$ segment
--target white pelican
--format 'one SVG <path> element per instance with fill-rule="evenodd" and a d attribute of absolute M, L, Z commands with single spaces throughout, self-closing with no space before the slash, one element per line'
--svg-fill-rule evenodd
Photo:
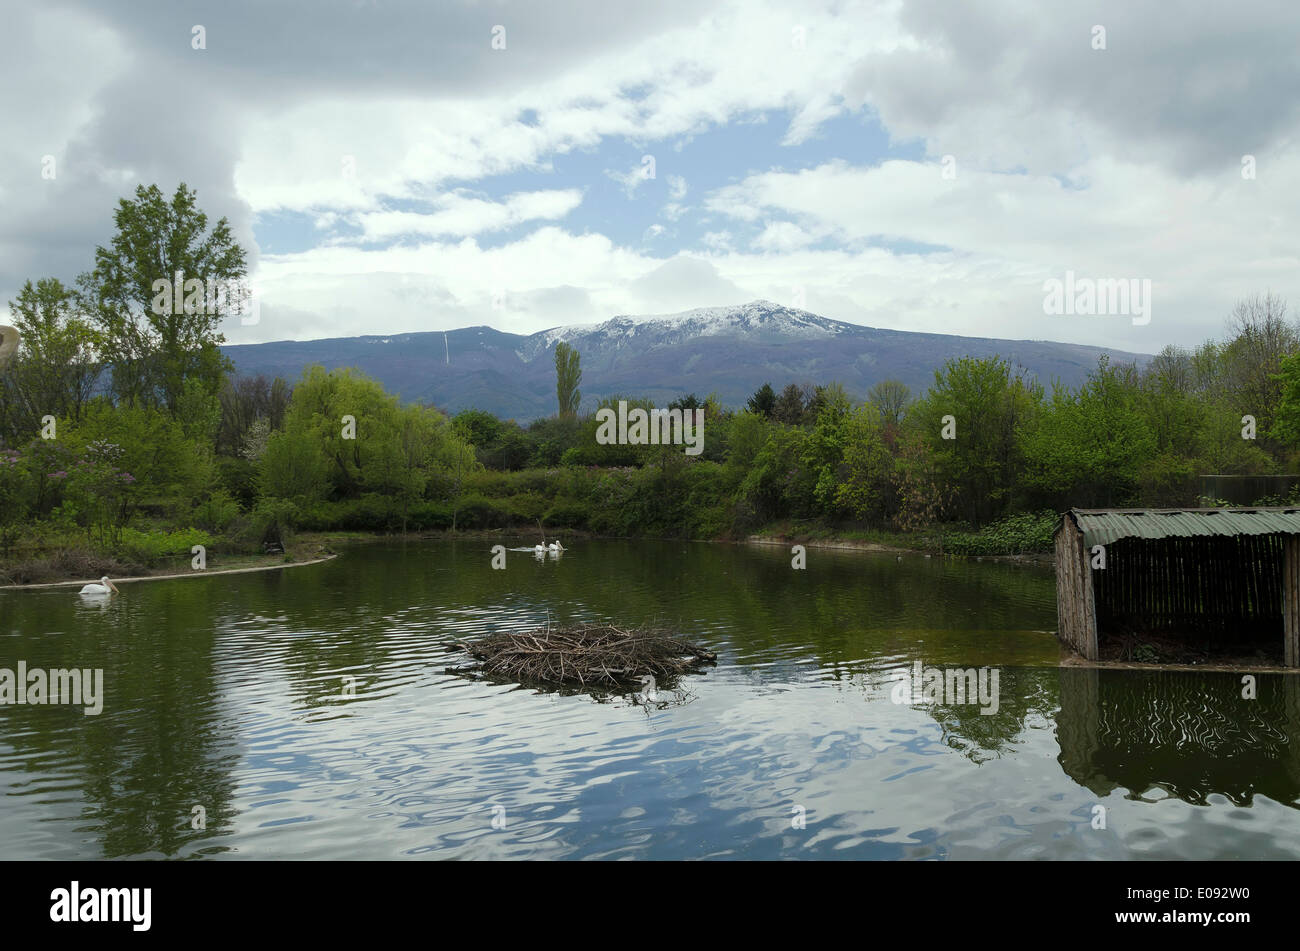
<path fill-rule="evenodd" d="M 538 544 L 534 546 L 533 550 L 535 554 L 542 555 L 546 553 L 547 549 L 545 545 L 541 544 Z"/>
<path fill-rule="evenodd" d="M 106 576 L 101 578 L 99 583 L 93 583 L 85 585 L 79 593 L 83 596 L 111 596 L 119 593 L 119 591 L 110 579 Z"/>
<path fill-rule="evenodd" d="M 655 702 L 658 698 L 655 679 L 653 675 L 646 674 L 639 677 L 639 680 L 642 685 L 642 689 L 636 696 L 643 702 L 648 703 Z"/>
<path fill-rule="evenodd" d="M 561 543 L 557 539 L 557 541 L 550 543 L 548 547 L 549 551 L 554 552 L 560 552 L 565 550 Z"/>

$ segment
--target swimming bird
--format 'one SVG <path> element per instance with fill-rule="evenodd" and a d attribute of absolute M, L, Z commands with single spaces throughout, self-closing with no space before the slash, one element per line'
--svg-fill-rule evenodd
<path fill-rule="evenodd" d="M 646 703 L 655 702 L 658 698 L 655 679 L 653 675 L 646 674 L 639 677 L 639 680 L 642 685 L 642 690 L 636 695 L 641 701 Z"/>
<path fill-rule="evenodd" d="M 546 546 L 540 544 L 536 544 L 533 549 L 534 553 L 539 554 L 539 555 L 544 554 L 547 550 Z"/>
<path fill-rule="evenodd" d="M 554 552 L 559 552 L 565 550 L 561 543 L 557 539 L 557 541 L 550 543 L 548 547 L 549 551 Z"/>
<path fill-rule="evenodd" d="M 119 593 L 119 591 L 110 579 L 106 576 L 101 578 L 99 583 L 93 583 L 85 585 L 79 593 L 82 596 L 111 596 Z"/>

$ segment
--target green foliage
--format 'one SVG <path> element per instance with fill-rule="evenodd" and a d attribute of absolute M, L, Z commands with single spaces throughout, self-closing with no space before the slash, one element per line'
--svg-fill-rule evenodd
<path fill-rule="evenodd" d="M 209 547 L 213 544 L 212 536 L 202 530 L 191 528 L 168 532 L 140 531 L 130 528 L 124 528 L 121 533 L 121 551 L 129 557 L 148 564 L 153 564 L 165 558 L 181 555 L 190 556 L 193 546 L 198 545 Z"/>
<path fill-rule="evenodd" d="M 946 534 L 944 541 L 946 550 L 953 554 L 976 555 L 1002 555 L 1051 552 L 1054 542 L 1054 533 L 1060 518 L 1054 511 L 1043 511 L 1036 513 L 1025 513 L 1008 517 L 989 524 L 975 533 L 963 532 Z"/>
<path fill-rule="evenodd" d="M 1279 385 L 1280 397 L 1275 421 L 1271 431 L 1272 437 L 1289 447 L 1292 454 L 1300 447 L 1300 352 L 1281 359 L 1279 372 L 1276 378 Z"/>
<path fill-rule="evenodd" d="M 97 325 L 105 362 L 112 366 L 113 396 L 129 407 L 163 407 L 172 414 L 181 410 L 188 380 L 215 397 L 229 364 L 218 348 L 225 341 L 218 328 L 245 291 L 241 283 L 246 273 L 246 253 L 234 240 L 228 221 L 223 217 L 209 230 L 207 216 L 198 207 L 195 193 L 182 183 L 169 201 L 156 185 L 137 187 L 134 199 L 121 199 L 114 215 L 115 232 L 108 245 L 96 248 L 94 267 L 80 278 L 84 306 Z M 232 300 L 218 306 L 215 293 L 201 302 L 167 300 L 171 307 L 158 306 L 157 280 L 172 286 L 178 273 L 183 281 L 198 280 L 207 288 L 233 286 Z"/>
<path fill-rule="evenodd" d="M 558 410 L 561 417 L 572 418 L 576 416 L 581 399 L 581 394 L 578 388 L 581 380 L 580 358 L 578 352 L 565 342 L 561 342 L 556 345 L 555 359 L 557 378 L 557 390 Z"/>
<path fill-rule="evenodd" d="M 1026 461 L 1026 483 L 1060 508 L 1072 505 L 1087 507 L 1111 506 L 1130 503 L 1136 496 L 1143 464 L 1154 456 L 1158 440 L 1143 413 L 1134 370 L 1129 366 L 1111 367 L 1104 356 L 1086 383 L 1076 393 L 1057 386 L 1050 401 L 1030 424 L 1023 428 L 1023 454 Z"/>
<path fill-rule="evenodd" d="M 13 322 L 21 337 L 21 348 L 0 376 L 0 438 L 14 446 L 38 435 L 44 415 L 78 421 L 90 400 L 103 366 L 95 356 L 100 340 L 80 309 L 76 293 L 56 279 L 40 279 L 34 284 L 27 280 L 16 299 L 9 302 Z"/>
<path fill-rule="evenodd" d="M 905 424 L 914 439 L 925 441 L 935 462 L 939 482 L 953 491 L 955 512 L 969 522 L 980 524 L 1005 513 L 1016 504 L 1015 495 L 1024 460 L 1020 432 L 1031 424 L 1041 405 L 1042 388 L 1027 381 L 1019 367 L 1014 372 L 1008 362 L 1000 358 L 976 359 L 967 357 L 949 361 L 935 375 L 935 383 L 926 396 L 912 405 Z M 955 439 L 943 438 L 946 425 L 955 426 Z"/>
<path fill-rule="evenodd" d="M 195 523 L 202 528 L 223 534 L 240 515 L 240 505 L 225 490 L 217 489 L 205 500 L 196 506 L 193 515 Z"/>
<path fill-rule="evenodd" d="M 1140 371 L 1102 359 L 1082 386 L 1045 389 L 1003 358 L 949 360 L 918 400 L 899 380 L 882 381 L 860 403 L 836 385 L 762 384 L 739 413 L 689 393 L 669 408 L 705 410 L 704 453 L 687 457 L 679 446 L 601 444 L 595 415 L 579 417 L 581 369 L 578 353 L 561 341 L 555 352 L 558 416 L 521 425 L 472 408 L 449 420 L 432 408 L 404 404 L 360 372 L 309 367 L 292 390 L 283 379 L 229 378 L 218 327 L 231 308 L 154 309 L 154 281 L 195 278 L 242 288 L 246 260 L 224 219 L 211 228 L 186 185 L 168 200 L 156 186 L 142 187 L 116 208 L 114 236 L 74 292 L 51 278 L 26 283 L 10 306 L 23 341 L 0 384 L 0 552 L 37 538 L 66 538 L 147 561 L 187 552 L 198 537 L 227 536 L 252 547 L 294 528 L 394 531 L 445 529 L 583 530 L 606 534 L 709 538 L 740 535 L 777 520 L 824 532 L 897 529 L 935 533 L 947 550 L 979 555 L 1045 550 L 1059 510 L 1069 506 L 1194 504 L 1199 474 L 1271 474 L 1300 464 L 1300 335 L 1272 296 L 1243 301 L 1232 311 L 1229 337 L 1189 350 L 1169 346 Z M 601 407 L 654 408 L 649 399 L 606 396 Z M 103 366 L 112 367 L 110 394 L 91 395 Z M 39 438 L 41 418 L 56 417 L 58 438 Z M 1242 438 L 1243 415 L 1258 420 L 1259 439 Z"/>
<path fill-rule="evenodd" d="M 766 382 L 748 399 L 747 408 L 753 414 L 770 419 L 773 415 L 776 405 L 777 397 L 770 383 Z"/>

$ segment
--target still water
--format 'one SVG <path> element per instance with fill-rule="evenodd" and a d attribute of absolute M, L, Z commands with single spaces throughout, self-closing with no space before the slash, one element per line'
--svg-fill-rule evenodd
<path fill-rule="evenodd" d="M 97 717 L 70 706 L 0 706 L 0 859 L 130 857 L 219 858 L 835 858 L 858 859 L 1296 858 L 1300 852 L 1300 694 L 1294 677 L 1260 676 L 1257 699 L 1243 699 L 1239 675 L 1058 668 L 1053 576 L 1040 567 L 810 549 L 807 570 L 793 571 L 787 549 L 671 542 L 578 541 L 558 560 L 511 554 L 505 571 L 490 569 L 489 541 L 385 542 L 356 546 L 329 563 L 281 571 L 129 584 L 106 606 L 81 604 L 73 589 L 0 593 L 0 668 L 104 668 L 104 709 Z M 719 654 L 719 664 L 656 707 L 477 681 L 447 671 L 465 659 L 446 650 L 450 641 L 541 624 L 606 619 L 628 625 L 665 621 Z M 920 661 L 930 668 L 997 668 L 997 713 L 970 703 L 894 703 L 892 673 Z"/>

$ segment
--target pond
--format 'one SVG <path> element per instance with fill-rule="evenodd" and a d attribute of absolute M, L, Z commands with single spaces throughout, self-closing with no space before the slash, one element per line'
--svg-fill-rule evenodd
<path fill-rule="evenodd" d="M 1043 567 L 810 548 L 805 570 L 793 570 L 788 548 L 661 541 L 574 540 L 558 560 L 511 552 L 504 571 L 491 568 L 490 541 L 394 541 L 357 545 L 328 563 L 288 570 L 129 584 L 109 603 L 83 603 L 72 589 L 0 592 L 0 669 L 103 669 L 102 713 L 68 705 L 0 705 L 0 858 L 559 858 L 650 859 L 1295 858 L 1300 856 L 1300 697 L 1294 676 L 1260 675 L 1252 692 L 1236 674 L 1120 671 L 1059 667 L 1053 575 Z M 666 623 L 718 654 L 718 664 L 650 704 L 475 680 L 451 670 L 466 660 L 449 642 L 504 630 L 607 618 L 623 625 Z M 966 675 L 986 693 L 953 694 Z"/>

